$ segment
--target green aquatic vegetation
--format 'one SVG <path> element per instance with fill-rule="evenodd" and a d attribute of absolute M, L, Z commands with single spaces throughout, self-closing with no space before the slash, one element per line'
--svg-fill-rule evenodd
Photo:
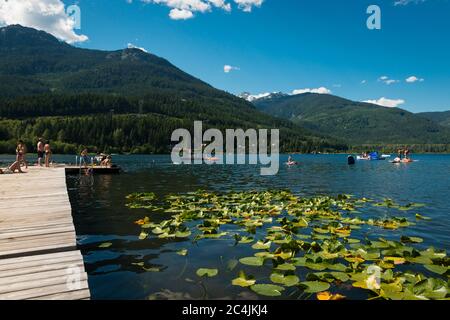
<path fill-rule="evenodd" d="M 214 277 L 218 275 L 218 269 L 200 268 L 196 271 L 197 276 L 202 277 Z"/>
<path fill-rule="evenodd" d="M 244 287 L 248 287 L 253 286 L 256 282 L 256 281 L 253 276 L 248 276 L 243 272 L 245 271 L 240 271 L 239 276 L 239 277 L 232 280 L 232 285 L 237 286 Z"/>
<path fill-rule="evenodd" d="M 330 288 L 330 284 L 326 282 L 318 281 L 307 281 L 299 283 L 304 290 L 304 292 L 309 293 L 316 293 L 325 291 L 329 289 Z"/>
<path fill-rule="evenodd" d="M 108 248 L 112 246 L 112 243 L 108 242 L 104 243 L 103 243 L 98 246 L 98 248 Z"/>
<path fill-rule="evenodd" d="M 281 284 L 287 287 L 291 287 L 297 285 L 300 281 L 299 277 L 295 275 L 283 275 L 285 274 L 275 272 L 271 274 L 270 279 L 273 283 L 280 284 Z"/>
<path fill-rule="evenodd" d="M 138 193 L 129 196 L 127 205 L 131 208 L 146 208 L 150 210 L 149 216 L 134 222 L 141 228 L 139 236 L 141 240 L 160 238 L 178 242 L 182 241 L 223 240 L 248 251 L 254 251 L 246 257 L 237 257 L 225 265 L 228 275 L 238 266 L 243 266 L 256 272 L 270 270 L 269 274 L 257 281 L 254 277 L 248 276 L 242 271 L 231 281 L 232 285 L 247 288 L 262 296 L 274 297 L 283 295 L 286 286 L 308 294 L 318 293 L 321 298 L 343 297 L 338 292 L 328 293 L 328 289 L 333 285 L 333 291 L 339 291 L 343 284 L 366 290 L 369 297 L 383 299 L 442 299 L 449 298 L 448 282 L 450 262 L 446 252 L 430 248 L 421 251 L 416 247 L 423 239 L 403 234 L 403 230 L 415 224 L 407 218 L 397 216 L 402 211 L 409 211 L 424 206 L 416 203 L 399 204 L 390 198 L 378 203 L 370 199 L 356 199 L 348 195 L 303 198 L 284 190 L 261 191 L 218 193 L 200 191 L 177 195 L 169 195 L 159 201 L 154 194 Z M 196 271 L 199 278 L 218 276 L 218 269 L 201 268 Z M 372 206 L 383 208 L 383 216 L 363 216 Z M 372 230 L 377 228 L 380 232 L 393 234 L 384 238 L 370 237 Z M 156 222 L 159 215 L 152 218 L 152 212 L 163 212 L 168 215 L 164 220 Z M 376 279 L 369 269 L 378 268 L 381 278 Z M 416 223 L 425 223 L 426 217 L 416 214 Z M 187 254 L 187 250 L 183 249 L 175 253 L 183 256 Z M 139 268 L 146 268 L 143 263 Z M 163 269 L 153 267 L 148 269 Z M 389 240 L 395 238 L 400 241 Z"/>
<path fill-rule="evenodd" d="M 282 291 L 286 290 L 284 289 L 286 288 L 277 285 L 269 284 L 256 284 L 251 286 L 251 290 L 263 296 L 273 297 L 280 296 L 282 295 Z"/>
<path fill-rule="evenodd" d="M 256 250 L 266 250 L 270 249 L 272 243 L 271 241 L 265 242 L 259 241 L 253 245 L 252 248 Z"/>
<path fill-rule="evenodd" d="M 250 266 L 262 266 L 264 263 L 264 258 L 260 257 L 247 257 L 239 259 L 239 262 L 242 264 Z"/>
<path fill-rule="evenodd" d="M 188 254 L 188 250 L 186 249 L 182 249 L 178 251 L 177 250 L 176 254 L 182 256 L 186 256 Z"/>

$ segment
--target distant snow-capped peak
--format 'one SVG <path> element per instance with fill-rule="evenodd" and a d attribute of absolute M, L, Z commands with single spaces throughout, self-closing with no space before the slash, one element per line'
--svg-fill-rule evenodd
<path fill-rule="evenodd" d="M 288 96 L 289 95 L 282 92 L 262 93 L 261 94 L 253 95 L 251 93 L 247 92 L 244 92 L 240 94 L 239 93 L 238 97 L 242 98 L 250 102 L 252 102 L 258 100 L 264 100 L 271 99 L 284 96 Z"/>

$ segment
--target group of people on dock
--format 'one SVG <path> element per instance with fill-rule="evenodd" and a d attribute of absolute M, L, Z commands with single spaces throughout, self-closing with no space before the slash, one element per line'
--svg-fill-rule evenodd
<path fill-rule="evenodd" d="M 112 159 L 111 155 L 106 154 L 102 153 L 97 153 L 95 157 L 91 158 L 90 159 L 88 149 L 83 149 L 83 150 L 80 155 L 80 166 L 88 167 L 90 165 L 98 165 L 104 167 L 111 167 L 112 165 Z"/>
<path fill-rule="evenodd" d="M 28 169 L 27 152 L 27 147 L 23 140 L 19 140 L 16 147 L 16 158 L 14 162 L 6 168 L 0 170 L 0 174 L 24 173 L 23 168 Z M 36 145 L 37 157 L 37 161 L 36 166 L 40 167 L 44 166 L 48 168 L 53 165 L 52 158 L 52 149 L 49 141 L 42 138 L 39 138 Z M 80 155 L 80 166 L 98 165 L 102 167 L 113 167 L 111 154 L 97 153 L 95 157 L 91 158 L 89 156 L 88 149 L 83 149 Z"/>
<path fill-rule="evenodd" d="M 24 173 L 21 167 L 25 167 L 25 169 L 28 169 L 27 154 L 27 147 L 23 140 L 19 140 L 16 147 L 16 159 L 11 165 L 4 169 L 0 169 L 0 174 Z M 43 138 L 39 138 L 37 144 L 37 166 L 41 167 L 44 165 L 49 168 L 51 164 L 52 152 L 49 140 L 45 141 Z"/>

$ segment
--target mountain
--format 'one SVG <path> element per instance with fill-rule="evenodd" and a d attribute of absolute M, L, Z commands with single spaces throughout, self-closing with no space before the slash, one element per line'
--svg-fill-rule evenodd
<path fill-rule="evenodd" d="M 450 127 L 450 111 L 446 111 L 444 112 L 427 112 L 417 114 L 419 115 L 426 118 L 431 120 L 441 125 L 446 127 Z"/>
<path fill-rule="evenodd" d="M 433 121 L 399 108 L 388 108 L 372 104 L 352 101 L 332 95 L 322 94 L 306 93 L 297 95 L 282 96 L 271 99 L 258 99 L 253 102 L 257 108 L 271 115 L 281 118 L 288 119 L 295 123 L 320 134 L 328 135 L 340 138 L 350 144 L 356 145 L 367 144 L 449 144 L 450 130 L 438 124 Z"/>
<path fill-rule="evenodd" d="M 164 59 L 135 48 L 112 51 L 90 50 L 72 46 L 58 40 L 50 34 L 30 28 L 14 25 L 0 28 L 0 152 L 13 152 L 16 139 L 21 138 L 29 145 L 33 145 L 36 138 L 42 135 L 52 141 L 56 152 L 73 153 L 83 145 L 99 151 L 144 153 L 170 151 L 172 131 L 178 128 L 192 128 L 194 120 L 203 120 L 205 128 L 280 128 L 283 150 L 309 151 L 314 150 L 340 150 L 347 146 L 339 141 L 312 133 L 286 120 L 276 118 L 259 111 L 250 103 L 240 98 L 215 88 L 181 70 Z"/>

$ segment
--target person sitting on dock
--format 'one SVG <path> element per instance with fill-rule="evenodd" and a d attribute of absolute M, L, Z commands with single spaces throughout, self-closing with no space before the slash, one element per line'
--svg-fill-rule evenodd
<path fill-rule="evenodd" d="M 109 154 L 101 163 L 101 166 L 108 167 L 108 168 L 112 167 L 112 158 Z"/>
<path fill-rule="evenodd" d="M 25 172 L 21 170 L 20 162 L 19 161 L 15 161 L 15 162 L 8 167 L 9 168 L 4 169 L 0 169 L 0 174 L 13 174 L 17 171 L 19 173 L 25 173 Z"/>

